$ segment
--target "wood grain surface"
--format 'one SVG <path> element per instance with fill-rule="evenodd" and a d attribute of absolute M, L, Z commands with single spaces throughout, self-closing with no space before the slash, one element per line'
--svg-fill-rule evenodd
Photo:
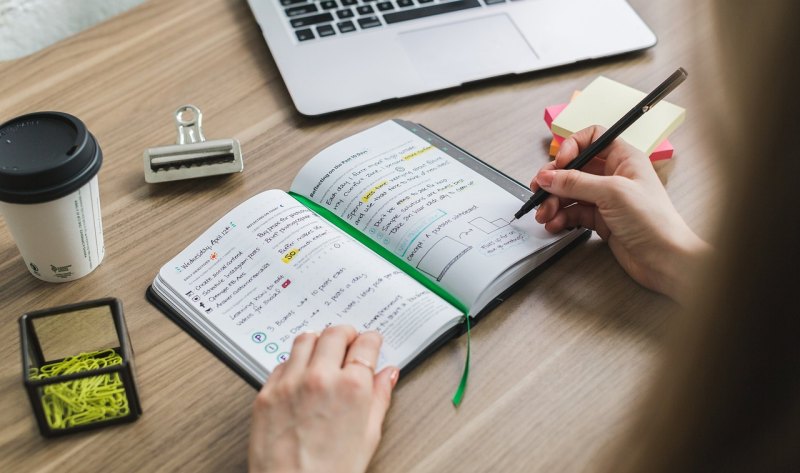
<path fill-rule="evenodd" d="M 670 137 L 676 152 L 666 187 L 682 215 L 703 236 L 712 230 L 720 184 L 704 138 L 716 78 L 708 62 L 715 32 L 705 2 L 631 0 L 632 5 L 658 35 L 658 45 L 643 53 L 498 80 L 320 118 L 301 117 L 295 109 L 245 0 L 150 0 L 140 7 L 31 56 L 0 64 L 0 122 L 31 111 L 60 110 L 79 116 L 97 138 L 106 156 L 99 177 L 106 248 L 105 260 L 93 274 L 72 283 L 43 283 L 29 274 L 4 223 L 0 229 L 0 472 L 245 471 L 253 389 L 149 304 L 143 294 L 161 266 L 215 220 L 248 197 L 270 188 L 286 189 L 303 163 L 325 146 L 388 118 L 402 118 L 422 123 L 525 183 L 546 160 L 549 134 L 542 119 L 544 106 L 565 101 L 600 73 L 643 90 L 653 87 L 680 65 L 690 70 L 690 79 L 670 96 L 671 101 L 688 109 L 687 121 Z M 655 358 L 677 306 L 636 284 L 621 270 L 605 244 L 594 236 L 498 307 L 474 330 L 470 384 L 464 404 L 457 410 L 449 403 L 464 365 L 465 339 L 453 340 L 399 383 L 385 426 L 383 440 L 370 469 L 375 472 L 589 471 L 623 430 L 653 371 Z M 24 312 L 107 296 L 121 298 L 134 350 L 143 415 L 134 423 L 51 440 L 40 438 L 22 383 L 18 319 Z M 172 112 L 186 102 L 201 107 L 208 139 L 235 137 L 242 141 L 246 171 L 239 175 L 153 185 L 143 182 L 142 150 L 175 142 Z"/>

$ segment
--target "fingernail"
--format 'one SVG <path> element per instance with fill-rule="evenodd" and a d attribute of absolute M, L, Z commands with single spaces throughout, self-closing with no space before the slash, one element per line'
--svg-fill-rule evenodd
<path fill-rule="evenodd" d="M 399 378 L 399 370 L 396 368 L 391 368 L 390 379 L 390 383 L 391 381 L 392 388 L 394 388 Z"/>
<path fill-rule="evenodd" d="M 549 170 L 545 170 L 547 171 L 542 171 L 537 175 L 536 180 L 539 185 L 544 188 L 549 188 L 552 184 L 555 175 L 555 171 Z"/>

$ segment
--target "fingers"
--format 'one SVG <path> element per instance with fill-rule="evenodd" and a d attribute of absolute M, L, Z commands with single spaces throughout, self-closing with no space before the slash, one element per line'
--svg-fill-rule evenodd
<path fill-rule="evenodd" d="M 604 240 L 608 239 L 610 232 L 606 223 L 598 214 L 596 207 L 577 204 L 559 210 L 554 216 L 545 223 L 545 229 L 552 233 L 558 233 L 565 229 L 572 229 L 577 227 L 581 227 L 593 230 Z"/>
<path fill-rule="evenodd" d="M 578 202 L 576 199 L 562 196 L 550 196 L 539 206 L 535 215 L 536 222 L 543 223 L 552 219 L 556 212 L 560 209 Z M 603 175 L 604 173 L 605 161 L 597 159 L 590 162 L 582 171 L 592 174 Z M 532 182 L 536 183 L 539 177 L 538 173 Z M 531 186 L 534 191 L 539 187 L 538 183 L 535 188 Z M 543 168 L 542 172 L 548 170 Z M 545 175 L 542 179 L 546 179 Z"/>
<path fill-rule="evenodd" d="M 568 228 L 582 227 L 594 230 L 596 225 L 596 214 L 595 207 L 582 205 L 574 205 L 561 209 L 550 219 L 545 224 L 545 229 L 552 233 L 556 233 Z"/>
<path fill-rule="evenodd" d="M 346 326 L 334 326 L 324 329 L 316 345 L 309 367 L 313 369 L 337 369 L 342 367 L 342 361 L 348 348 L 357 336 L 356 330 L 351 326 Z"/>
<path fill-rule="evenodd" d="M 606 167 L 606 161 L 598 158 L 595 158 L 584 166 L 581 170 L 592 174 L 601 175 L 605 175 Z M 540 187 L 537 181 L 538 173 L 549 170 L 554 170 L 558 169 L 554 161 L 551 161 L 544 165 L 532 179 L 529 188 L 534 192 Z"/>
<path fill-rule="evenodd" d="M 628 160 L 632 160 L 638 164 L 649 163 L 649 159 L 642 152 L 630 145 L 621 138 L 617 138 L 607 147 L 599 151 L 595 157 L 604 161 L 604 169 L 600 171 L 596 170 L 590 171 L 584 166 L 584 171 L 600 175 L 613 175 L 618 167 Z M 555 167 L 559 169 L 565 168 L 584 149 L 597 139 L 606 131 L 604 127 L 595 125 L 579 131 L 563 141 L 555 159 Z"/>
<path fill-rule="evenodd" d="M 555 163 L 552 161 L 541 167 L 537 174 L 532 178 L 529 188 L 534 192 L 539 189 L 539 185 L 536 179 L 539 173 L 543 171 L 550 170 L 556 170 Z"/>
<path fill-rule="evenodd" d="M 594 229 L 601 222 L 594 222 L 594 206 L 608 205 L 625 192 L 626 186 L 622 181 L 635 178 L 650 177 L 648 173 L 653 174 L 652 167 L 645 155 L 623 141 L 619 139 L 600 152 L 580 170 L 569 170 L 563 169 L 587 147 L 604 133 L 605 129 L 599 126 L 593 126 L 581 130 L 564 140 L 554 161 L 542 167 L 531 183 L 531 189 L 536 191 L 539 187 L 553 194 L 538 207 L 535 217 L 538 223 L 546 223 L 546 230 L 555 231 L 578 225 Z M 581 204 L 576 208 L 562 214 L 562 210 L 576 203 Z M 572 221 L 567 222 L 568 216 Z"/>
<path fill-rule="evenodd" d="M 268 385 L 277 383 L 281 379 L 285 372 L 286 367 L 286 363 L 282 363 L 277 365 L 269 375 L 266 383 L 262 387 L 262 391 Z"/>
<path fill-rule="evenodd" d="M 530 190 L 535 191 L 542 187 L 539 181 L 539 177 L 543 172 L 564 169 L 571 161 L 577 157 L 581 150 L 587 146 L 605 131 L 604 127 L 594 126 L 585 129 L 564 140 L 554 160 L 542 166 L 537 174 L 530 183 Z M 598 156 L 591 160 L 582 168 L 583 172 L 599 175 L 606 175 L 607 165 L 605 152 L 601 152 Z M 574 203 L 575 199 L 563 198 L 559 200 L 548 199 L 550 203 L 541 205 L 536 220 L 542 222 L 539 217 L 545 207 L 544 215 L 549 215 L 548 220 L 560 208 Z"/>
<path fill-rule="evenodd" d="M 574 170 L 566 170 L 544 171 L 537 176 L 537 182 L 547 191 L 563 199 L 571 199 L 597 205 L 598 201 L 606 200 L 614 193 L 621 183 L 617 181 L 624 178 L 616 176 L 599 176 Z"/>
<path fill-rule="evenodd" d="M 552 195 L 547 197 L 543 203 L 537 208 L 535 215 L 535 220 L 539 223 L 545 223 L 553 218 L 560 208 L 567 206 L 570 202 L 565 199 L 563 200 L 557 196 Z"/>
<path fill-rule="evenodd" d="M 317 343 L 318 337 L 316 333 L 309 332 L 305 332 L 296 337 L 293 343 L 289 359 L 284 362 L 285 367 L 283 370 L 282 377 L 293 377 L 301 375 L 308 366 L 312 354 Z"/>
<path fill-rule="evenodd" d="M 313 333 L 302 334 L 295 339 L 289 359 L 278 367 L 255 399 L 249 456 L 251 469 L 256 465 L 265 470 L 288 471 L 297 467 L 296 459 L 302 457 L 308 471 L 365 471 L 381 437 L 381 428 L 391 401 L 391 394 L 399 376 L 398 370 L 391 366 L 374 375 L 374 367 L 378 360 L 382 338 L 376 331 L 358 335 L 353 327 L 328 327 L 318 336 Z"/>
<path fill-rule="evenodd" d="M 367 372 L 372 376 L 376 366 L 382 341 L 382 337 L 378 332 L 371 331 L 360 334 L 350 346 L 344 361 L 343 369 L 352 371 Z"/>
<path fill-rule="evenodd" d="M 606 171 L 607 167 L 607 162 L 600 158 L 594 158 L 581 168 L 581 171 L 596 175 L 602 176 L 607 175 Z"/>
<path fill-rule="evenodd" d="M 627 162 L 635 164 L 638 169 L 647 168 L 652 169 L 652 165 L 647 155 L 626 142 L 622 139 L 618 138 L 607 148 L 608 152 L 606 158 L 606 166 L 605 173 L 612 176 L 620 166 Z"/>
<path fill-rule="evenodd" d="M 378 332 L 367 332 L 359 335 L 352 326 L 334 326 L 326 328 L 319 337 L 313 333 L 303 333 L 295 339 L 289 359 L 275 370 L 271 377 L 285 377 L 290 378 L 302 375 L 307 367 L 318 372 L 328 372 L 346 369 L 353 371 L 362 371 L 372 376 L 378 359 L 382 338 Z"/>
<path fill-rule="evenodd" d="M 537 210 L 535 217 L 537 222 L 545 224 L 545 229 L 553 233 L 559 232 L 566 228 L 572 228 L 580 226 L 601 232 L 600 226 L 606 226 L 598 217 L 597 208 L 619 199 L 619 193 L 624 192 L 623 177 L 615 176 L 600 176 L 576 170 L 547 170 L 539 173 L 536 178 L 542 188 L 553 194 L 547 198 Z"/>
<path fill-rule="evenodd" d="M 375 442 L 376 447 L 381 435 L 381 427 L 384 421 L 386 413 L 390 407 L 392 392 L 399 378 L 399 370 L 395 367 L 387 367 L 374 376 L 373 392 L 374 394 L 370 410 L 368 438 Z"/>
<path fill-rule="evenodd" d="M 563 141 L 555 158 L 555 164 L 557 168 L 562 169 L 570 162 L 577 157 L 580 152 L 588 146 L 605 132 L 605 128 L 597 125 L 582 129 L 575 133 Z M 600 151 L 597 156 L 602 159 L 606 158 L 614 144 Z"/>
<path fill-rule="evenodd" d="M 370 408 L 367 432 L 367 438 L 372 448 L 376 448 L 381 436 L 381 429 L 386 413 L 390 406 L 392 392 L 399 377 L 399 370 L 395 367 L 386 367 L 377 374 L 374 374 L 374 368 L 378 360 L 379 352 L 382 341 L 382 336 L 376 332 L 365 332 L 359 336 L 349 349 L 345 362 L 344 371 L 349 372 L 358 371 L 360 376 L 371 376 L 372 390 L 372 400 Z M 370 367 L 364 366 L 369 363 Z"/>

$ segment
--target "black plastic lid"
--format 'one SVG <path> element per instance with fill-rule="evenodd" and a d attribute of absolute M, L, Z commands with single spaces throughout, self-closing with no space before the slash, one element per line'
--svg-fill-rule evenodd
<path fill-rule="evenodd" d="M 69 114 L 58 112 L 38 112 L 18 117 L 0 125 L 0 201 L 27 204 L 46 202 L 63 197 L 77 190 L 93 178 L 99 170 L 102 162 L 102 153 L 94 138 L 79 119 Z"/>

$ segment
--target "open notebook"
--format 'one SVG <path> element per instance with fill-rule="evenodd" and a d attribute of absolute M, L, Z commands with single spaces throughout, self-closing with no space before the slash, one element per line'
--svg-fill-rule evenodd
<path fill-rule="evenodd" d="M 148 298 L 254 386 L 259 386 L 276 366 L 288 358 L 294 337 L 305 330 L 319 330 L 331 324 L 352 324 L 359 330 L 377 330 L 385 336 L 378 369 L 388 363 L 407 369 L 448 339 L 460 334 L 465 315 L 475 319 L 497 305 L 521 280 L 589 232 L 579 229 L 557 235 L 549 234 L 531 218 L 511 222 L 513 214 L 531 194 L 525 187 L 418 124 L 393 119 L 331 145 L 311 159 L 296 176 L 289 192 L 270 190 L 255 195 L 223 216 L 162 267 L 148 291 Z"/>

